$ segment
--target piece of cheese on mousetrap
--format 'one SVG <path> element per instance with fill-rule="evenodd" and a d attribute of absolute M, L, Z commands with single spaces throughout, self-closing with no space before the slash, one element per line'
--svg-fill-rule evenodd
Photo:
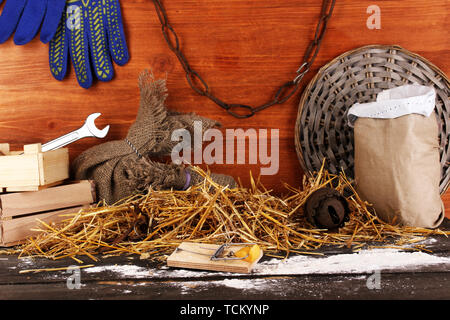
<path fill-rule="evenodd" d="M 232 251 L 240 257 L 245 258 L 242 260 L 211 260 L 211 258 L 220 246 L 220 245 L 198 243 L 184 242 L 167 258 L 167 266 L 172 267 L 215 271 L 239 273 L 250 273 L 254 267 L 259 261 L 263 255 L 262 249 L 256 245 L 251 245 L 233 246 L 225 248 L 225 256 L 228 252 Z"/>

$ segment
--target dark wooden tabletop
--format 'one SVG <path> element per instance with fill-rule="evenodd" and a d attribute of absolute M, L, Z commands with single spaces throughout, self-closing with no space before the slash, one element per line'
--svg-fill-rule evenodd
<path fill-rule="evenodd" d="M 291 256 L 285 261 L 264 256 L 251 274 L 237 274 L 168 268 L 165 264 L 142 259 L 138 256 L 125 256 L 101 258 L 97 263 L 85 258 L 78 273 L 75 269 L 34 273 L 26 271 L 37 269 L 64 268 L 78 264 L 70 259 L 54 261 L 43 259 L 20 259 L 16 256 L 0 255 L 0 299 L 79 299 L 83 300 L 100 299 L 229 300 L 321 299 L 450 299 L 450 239 L 444 236 L 434 236 L 419 242 L 429 251 L 401 250 L 392 248 L 392 244 L 382 244 L 383 248 L 367 249 L 355 252 L 347 248 L 326 247 L 319 251 L 324 255 Z M 450 220 L 446 219 L 441 229 L 450 230 Z M 94 265 L 89 268 L 82 268 L 87 265 Z"/>

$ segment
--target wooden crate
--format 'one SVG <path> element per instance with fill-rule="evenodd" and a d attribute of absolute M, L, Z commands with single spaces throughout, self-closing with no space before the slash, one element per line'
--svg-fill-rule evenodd
<path fill-rule="evenodd" d="M 31 230 L 41 226 L 38 219 L 49 224 L 56 224 L 67 218 L 61 215 L 71 213 L 75 213 L 95 202 L 95 189 L 92 183 L 88 181 L 78 181 L 68 184 L 32 192 L 12 193 L 0 195 L 0 246 L 6 247 L 15 245 L 20 243 L 30 236 L 34 236 L 39 232 Z"/>
<path fill-rule="evenodd" d="M 17 151 L 11 152 L 9 144 L 0 144 L 0 187 L 4 192 L 37 191 L 47 187 L 57 185 L 69 178 L 69 153 L 67 148 L 63 148 L 46 152 L 42 152 L 40 144 L 25 145 L 23 151 Z"/>

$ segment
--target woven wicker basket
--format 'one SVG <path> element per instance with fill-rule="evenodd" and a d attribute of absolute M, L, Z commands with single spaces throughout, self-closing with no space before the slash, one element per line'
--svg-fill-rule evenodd
<path fill-rule="evenodd" d="M 309 175 L 313 172 L 319 170 L 325 157 L 326 167 L 332 173 L 339 173 L 342 169 L 349 178 L 353 178 L 354 156 L 353 131 L 347 124 L 347 112 L 352 105 L 357 102 L 362 103 L 375 101 L 378 93 L 383 90 L 407 84 L 415 83 L 435 87 L 437 95 L 435 112 L 439 120 L 439 127 L 440 159 L 442 170 L 440 186 L 441 195 L 446 191 L 450 183 L 450 170 L 449 166 L 450 154 L 449 142 L 450 134 L 450 87 L 449 80 L 441 70 L 425 59 L 398 46 L 392 46 L 373 45 L 363 47 L 347 52 L 336 58 L 320 69 L 318 73 L 311 81 L 302 94 L 295 127 L 295 144 L 298 157 L 305 173 Z"/>

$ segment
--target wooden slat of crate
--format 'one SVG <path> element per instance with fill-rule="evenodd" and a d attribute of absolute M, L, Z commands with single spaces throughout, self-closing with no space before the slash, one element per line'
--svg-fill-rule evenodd
<path fill-rule="evenodd" d="M 22 154 L 24 155 L 18 155 L 0 156 L 0 183 L 1 187 L 9 187 L 34 186 L 40 186 L 39 165 L 39 160 L 37 156 L 32 154 L 28 155 Z"/>
<path fill-rule="evenodd" d="M 69 178 L 69 153 L 67 148 L 63 148 L 52 151 L 43 153 L 39 153 L 39 161 L 40 183 L 42 185 L 48 185 Z"/>
<path fill-rule="evenodd" d="M 95 202 L 95 196 L 91 182 L 84 180 L 69 184 L 55 187 L 35 192 L 29 192 L 13 193 L 0 195 L 1 209 L 0 214 L 0 218 L 5 219 L 5 218 L 53 210 L 89 204 Z"/>
<path fill-rule="evenodd" d="M 4 192 L 10 193 L 17 192 L 34 192 L 46 189 L 60 185 L 65 181 L 58 181 L 51 184 L 46 185 L 42 186 L 41 185 L 37 186 L 16 186 L 4 188 Z"/>
<path fill-rule="evenodd" d="M 20 243 L 29 237 L 37 235 L 39 232 L 30 230 L 37 228 L 44 228 L 37 219 L 49 224 L 53 223 L 56 224 L 68 218 L 67 216 L 60 216 L 66 214 L 75 213 L 84 207 L 82 206 L 72 208 L 68 208 L 61 210 L 54 211 L 46 213 L 31 215 L 29 216 L 0 221 L 0 246 L 9 247 Z"/>

